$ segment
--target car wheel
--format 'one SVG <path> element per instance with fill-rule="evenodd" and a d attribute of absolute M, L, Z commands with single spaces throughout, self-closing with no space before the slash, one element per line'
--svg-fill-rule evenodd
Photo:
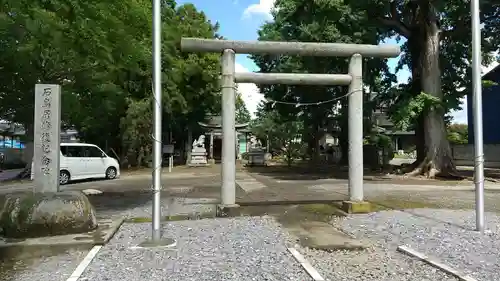
<path fill-rule="evenodd" d="M 65 171 L 60 171 L 59 182 L 60 185 L 63 185 L 67 184 L 70 180 L 70 176 L 69 172 Z"/>
<path fill-rule="evenodd" d="M 108 169 L 107 167 L 106 174 L 106 179 L 115 179 L 117 175 L 117 172 L 115 168 L 113 167 L 109 167 Z"/>

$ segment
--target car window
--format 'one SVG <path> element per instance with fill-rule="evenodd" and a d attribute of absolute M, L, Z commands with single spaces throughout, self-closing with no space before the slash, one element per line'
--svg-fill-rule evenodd
<path fill-rule="evenodd" d="M 86 148 L 86 157 L 94 157 L 92 158 L 98 157 L 102 157 L 103 153 L 101 150 L 96 147 L 90 146 L 84 148 Z"/>
<path fill-rule="evenodd" d="M 63 156 L 68 157 L 85 157 L 85 154 L 84 147 L 80 146 L 60 146 L 60 150 Z"/>

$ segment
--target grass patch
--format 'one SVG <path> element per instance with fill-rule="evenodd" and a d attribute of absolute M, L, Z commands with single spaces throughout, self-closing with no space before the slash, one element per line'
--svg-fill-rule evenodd
<path fill-rule="evenodd" d="M 196 220 L 210 218 L 215 218 L 215 214 L 213 213 L 200 213 L 198 214 L 190 214 L 180 215 L 166 216 L 161 219 L 161 221 L 175 221 L 192 220 Z M 149 217 L 132 217 L 134 218 L 129 218 L 124 220 L 124 222 L 129 223 L 151 223 L 153 218 Z"/>
<path fill-rule="evenodd" d="M 411 209 L 428 208 L 437 209 L 441 208 L 439 205 L 428 202 L 402 199 L 400 198 L 395 198 L 388 197 L 384 198 L 379 198 L 372 200 L 368 200 L 372 204 L 371 209 L 372 212 L 382 211 L 389 210 L 398 210 Z"/>
<path fill-rule="evenodd" d="M 298 222 L 303 221 L 310 221 L 329 222 L 334 217 L 345 216 L 346 214 L 339 208 L 334 204 L 305 204 L 301 205 L 293 206 L 284 213 L 278 216 L 278 221 L 284 225 L 292 225 Z"/>
<path fill-rule="evenodd" d="M 333 203 L 331 204 L 307 204 L 298 206 L 298 210 L 301 211 L 318 215 L 329 216 L 344 216 L 346 215 L 341 209 L 338 203 Z"/>
<path fill-rule="evenodd" d="M 262 216 L 267 215 L 275 217 L 278 221 L 284 225 L 293 225 L 302 221 L 314 221 L 329 222 L 333 217 L 346 215 L 340 208 L 333 204 L 312 203 L 310 204 L 280 205 L 270 205 L 248 206 L 244 206 L 240 207 L 239 216 Z"/>
<path fill-rule="evenodd" d="M 135 217 L 131 218 L 128 218 L 124 220 L 124 222 L 129 223 L 141 223 L 152 222 L 152 220 L 151 218 L 141 217 Z"/>
<path fill-rule="evenodd" d="M 414 159 L 408 155 L 402 154 L 397 154 L 395 153 L 393 157 L 393 158 L 400 159 Z"/>

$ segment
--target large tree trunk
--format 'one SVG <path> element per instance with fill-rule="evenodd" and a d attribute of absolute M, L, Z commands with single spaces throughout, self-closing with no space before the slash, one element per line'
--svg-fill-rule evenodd
<path fill-rule="evenodd" d="M 446 134 L 446 126 L 444 120 L 444 110 L 440 105 L 426 108 L 423 117 L 423 125 L 425 132 L 425 157 L 413 174 L 424 174 L 428 177 L 433 177 L 439 174 L 443 176 L 450 176 L 456 172 L 449 143 Z M 421 82 L 423 92 L 442 101 L 443 97 L 441 86 L 441 71 L 439 63 L 439 42 L 439 29 L 433 8 L 430 3 L 425 3 L 428 5 L 421 5 L 420 9 L 420 26 L 423 36 L 421 39 L 424 44 L 420 51 L 421 71 Z"/>
<path fill-rule="evenodd" d="M 420 52 L 423 47 L 420 39 L 419 32 L 420 32 L 419 28 L 414 28 L 411 32 L 412 36 L 408 40 L 410 50 L 411 54 L 411 68 L 412 74 L 411 89 L 411 93 L 412 97 L 418 96 L 422 91 L 421 67 L 420 66 L 421 58 L 420 60 L 421 55 Z M 425 117 L 423 113 L 422 113 L 417 117 L 414 129 L 415 133 L 416 156 L 416 160 L 412 166 L 412 169 L 416 168 L 418 165 L 424 161 L 426 157 L 425 150 L 425 132 L 424 121 Z"/>
<path fill-rule="evenodd" d="M 425 129 L 424 122 L 425 118 L 424 114 L 420 114 L 417 118 L 415 126 L 415 135 L 416 155 L 416 159 L 415 163 L 421 163 L 425 160 L 426 156 L 425 143 Z"/>

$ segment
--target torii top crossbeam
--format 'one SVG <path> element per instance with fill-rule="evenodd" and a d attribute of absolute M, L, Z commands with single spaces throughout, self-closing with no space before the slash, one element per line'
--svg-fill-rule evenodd
<path fill-rule="evenodd" d="M 388 45 L 384 44 L 380 45 L 358 44 L 330 43 L 294 42 L 264 41 L 243 41 L 225 40 L 192 38 L 181 38 L 181 50 L 191 52 L 211 52 L 220 53 L 227 49 L 232 49 L 235 53 L 246 54 L 273 54 L 278 55 L 280 54 L 325 57 L 333 56 L 338 57 L 349 57 L 355 54 L 359 54 L 365 57 L 384 57 L 382 58 L 397 57 L 401 52 L 399 45 Z"/>

